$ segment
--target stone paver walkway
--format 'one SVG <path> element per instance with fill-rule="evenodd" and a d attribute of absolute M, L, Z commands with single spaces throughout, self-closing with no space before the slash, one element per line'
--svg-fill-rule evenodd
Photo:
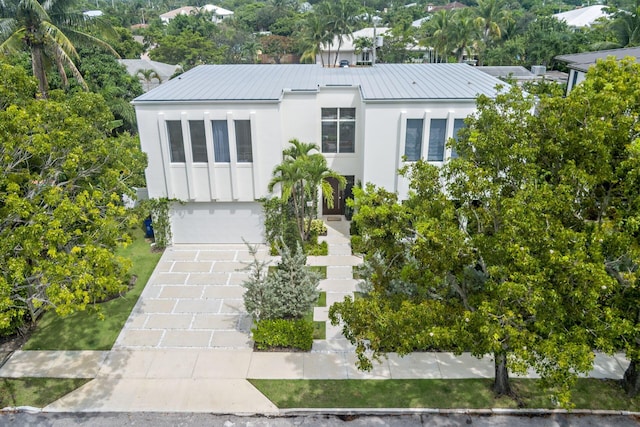
<path fill-rule="evenodd" d="M 73 377 L 94 379 L 75 391 L 46 407 L 47 411 L 84 412 L 107 411 L 136 411 L 250 413 L 276 414 L 279 410 L 248 382 L 246 378 L 291 379 L 487 378 L 493 377 L 493 361 L 488 357 L 477 359 L 468 354 L 456 356 L 450 353 L 415 353 L 402 358 L 392 354 L 368 373 L 356 370 L 353 346 L 341 335 L 341 329 L 327 324 L 327 339 L 315 342 L 310 353 L 253 352 L 249 332 L 251 321 L 243 306 L 241 282 L 247 277 L 243 269 L 251 257 L 245 245 L 179 245 L 166 250 L 111 351 L 52 352 L 48 351 L 17 351 L 0 370 L 0 377 Z M 351 254 L 347 221 L 328 221 L 328 232 L 329 256 L 308 258 L 308 265 L 327 265 L 327 278 L 320 282 L 320 289 L 327 293 L 327 307 L 315 308 L 314 320 L 327 321 L 329 306 L 357 290 L 357 281 L 353 279 L 352 267 L 362 261 Z M 598 354 L 590 376 L 598 378 L 621 378 L 628 363 L 622 355 L 611 357 Z M 266 260 L 272 260 L 264 246 L 259 249 L 258 256 Z"/>

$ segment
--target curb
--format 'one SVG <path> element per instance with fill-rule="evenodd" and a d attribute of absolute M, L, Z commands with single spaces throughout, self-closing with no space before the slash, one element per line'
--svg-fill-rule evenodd
<path fill-rule="evenodd" d="M 449 409 L 427 408 L 320 408 L 314 409 L 304 408 L 280 409 L 279 414 L 283 416 L 304 415 L 334 415 L 338 416 L 353 415 L 418 415 L 422 414 L 427 415 L 457 415 L 464 414 L 478 416 L 509 415 L 512 416 L 543 416 L 559 414 L 574 415 L 615 416 L 631 416 L 640 417 L 640 412 L 617 410 L 600 410 L 578 409 L 573 410 L 561 409 L 522 409 L 500 408 L 474 409 L 459 409 L 453 408 Z"/>

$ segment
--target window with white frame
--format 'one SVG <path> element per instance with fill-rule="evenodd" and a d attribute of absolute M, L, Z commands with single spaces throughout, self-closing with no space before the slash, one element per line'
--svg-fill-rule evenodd
<path fill-rule="evenodd" d="M 355 138 L 356 108 L 321 108 L 322 139 L 322 153 L 355 153 Z"/>
<path fill-rule="evenodd" d="M 196 163 L 208 163 L 204 120 L 190 120 L 189 125 L 193 162 Z"/>
<path fill-rule="evenodd" d="M 406 134 L 404 154 L 406 161 L 416 161 L 421 158 L 422 148 L 423 129 L 424 119 L 407 119 L 406 126 Z"/>
<path fill-rule="evenodd" d="M 440 162 L 444 161 L 446 134 L 447 120 L 445 119 L 431 119 L 430 124 L 429 142 L 427 156 L 427 161 L 431 161 Z"/>
<path fill-rule="evenodd" d="M 235 120 L 236 147 L 237 155 L 237 161 L 240 163 L 250 163 L 253 161 L 252 156 L 252 146 L 251 131 L 250 120 Z"/>
<path fill-rule="evenodd" d="M 229 138 L 227 120 L 212 120 L 212 128 L 214 151 L 214 161 L 218 163 L 230 163 Z"/>
<path fill-rule="evenodd" d="M 185 163 L 185 154 L 183 136 L 182 129 L 182 125 L 180 120 L 167 120 L 166 123 L 168 137 L 169 141 L 170 155 L 170 159 L 172 163 Z"/>

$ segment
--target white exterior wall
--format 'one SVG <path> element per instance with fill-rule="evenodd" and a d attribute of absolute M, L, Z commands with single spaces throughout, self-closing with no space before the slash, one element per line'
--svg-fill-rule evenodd
<path fill-rule="evenodd" d="M 355 153 L 325 153 L 330 168 L 341 174 L 354 176 L 356 182 L 371 183 L 399 193 L 402 198 L 406 197 L 409 185 L 406 179 L 398 177 L 397 171 L 403 164 L 406 124 L 407 119 L 424 118 L 422 158 L 427 158 L 430 119 L 447 119 L 447 138 L 453 137 L 453 119 L 464 118 L 475 110 L 475 102 L 362 102 L 358 87 L 320 87 L 317 91 L 301 92 L 285 92 L 281 102 L 261 103 L 221 103 L 136 105 L 142 149 L 149 155 L 146 176 L 150 198 L 169 197 L 186 203 L 173 205 L 171 218 L 174 243 L 237 243 L 242 241 L 259 242 L 263 240 L 262 209 L 256 200 L 267 195 L 267 189 L 274 167 L 282 161 L 282 152 L 292 138 L 321 145 L 321 108 L 356 108 Z M 214 163 L 211 120 L 228 120 L 231 163 Z M 234 120 L 251 120 L 253 163 L 240 163 L 236 162 Z M 204 120 L 209 163 L 192 163 L 188 120 Z M 186 163 L 171 163 L 165 120 L 182 120 Z M 448 149 L 444 157 L 451 156 Z"/>
<path fill-rule="evenodd" d="M 213 104 L 137 106 L 137 116 L 142 149 L 147 153 L 149 166 L 145 169 L 150 198 L 168 197 L 184 201 L 253 201 L 267 194 L 266 188 L 271 176 L 273 166 L 281 161 L 281 136 L 279 106 L 274 103 L 268 104 L 241 105 L 229 104 L 225 105 Z M 210 120 L 227 120 L 228 124 L 231 161 L 227 163 L 215 163 L 213 156 L 213 143 Z M 241 163 L 236 161 L 234 120 L 251 120 L 253 163 Z M 188 124 L 188 120 L 204 120 L 209 161 L 208 163 L 193 163 L 191 157 L 191 147 Z M 183 134 L 186 163 L 170 163 L 169 146 L 165 122 L 168 120 L 181 120 L 183 125 Z"/>
<path fill-rule="evenodd" d="M 362 184 L 372 183 L 388 190 L 398 192 L 401 198 L 406 198 L 408 189 L 408 180 L 397 174 L 398 169 L 405 165 L 402 159 L 405 151 L 406 127 L 406 119 L 424 119 L 422 142 L 421 159 L 427 159 L 430 124 L 430 119 L 447 119 L 447 129 L 446 136 L 447 140 L 453 136 L 453 125 L 455 119 L 463 119 L 475 111 L 475 102 L 433 102 L 429 103 L 367 103 L 365 114 L 365 134 L 366 144 L 364 148 Z M 445 153 L 445 159 L 450 157 L 450 149 L 446 148 Z M 443 162 L 430 162 L 435 165 L 441 166 Z"/>
<path fill-rule="evenodd" d="M 584 80 L 585 80 L 586 76 L 585 72 L 573 69 L 570 69 L 567 83 L 567 87 L 566 94 L 568 95 L 574 87 Z"/>

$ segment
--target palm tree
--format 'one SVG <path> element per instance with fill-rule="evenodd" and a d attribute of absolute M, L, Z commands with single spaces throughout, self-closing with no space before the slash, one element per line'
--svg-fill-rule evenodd
<path fill-rule="evenodd" d="M 451 11 L 442 9 L 433 14 L 431 18 L 423 24 L 423 27 L 426 31 L 424 42 L 429 46 L 434 48 L 436 53 L 441 57 L 445 58 L 445 63 L 453 49 L 452 45 L 453 23 Z"/>
<path fill-rule="evenodd" d="M 306 226 L 305 235 L 310 237 L 312 219 L 316 217 L 318 213 L 318 206 L 319 192 L 320 190 L 329 208 L 332 208 L 334 200 L 333 195 L 333 188 L 328 178 L 336 179 L 338 183 L 339 189 L 344 189 L 346 185 L 346 178 L 329 168 L 325 157 L 321 153 L 317 153 L 310 156 L 304 170 L 307 174 L 306 183 L 312 202 L 312 208 L 308 212 L 308 221 L 306 221 Z"/>
<path fill-rule="evenodd" d="M 117 56 L 119 55 L 105 42 L 84 31 L 94 29 L 106 35 L 108 30 L 113 31 L 107 22 L 95 17 L 89 17 L 80 12 L 75 12 L 75 0 L 0 0 L 0 50 L 6 53 L 12 53 L 27 50 L 31 53 L 33 74 L 38 81 L 40 96 L 46 99 L 48 95 L 48 83 L 45 67 L 47 58 L 55 64 L 64 84 L 67 80 L 65 69 L 67 67 L 82 87 L 89 90 L 74 62 L 79 58 L 73 43 L 89 43 L 102 46 Z"/>
<path fill-rule="evenodd" d="M 471 14 L 470 9 L 461 9 L 455 13 L 453 21 L 452 36 L 452 46 L 458 62 L 463 62 L 464 56 L 465 54 L 470 55 L 474 49 L 474 45 L 478 38 L 479 34 L 477 22 Z"/>
<path fill-rule="evenodd" d="M 486 50 L 494 40 L 500 39 L 502 35 L 501 24 L 504 18 L 505 13 L 503 0 L 478 0 L 478 4 L 475 9 L 477 17 L 476 21 L 481 28 L 482 46 Z M 480 56 L 481 63 L 483 55 Z"/>
<path fill-rule="evenodd" d="M 140 77 L 145 80 L 145 85 L 146 91 L 150 90 L 150 86 L 153 80 L 156 79 L 160 85 L 163 82 L 159 74 L 155 70 L 151 69 L 137 69 L 136 76 Z"/>
<path fill-rule="evenodd" d="M 331 21 L 333 32 L 338 38 L 338 45 L 336 51 L 334 62 L 334 66 L 337 64 L 339 55 L 343 40 L 343 36 L 348 38 L 352 38 L 352 34 L 355 29 L 356 17 L 360 9 L 359 4 L 352 0 L 338 0 L 335 5 Z"/>
<path fill-rule="evenodd" d="M 631 12 L 621 10 L 615 13 L 611 25 L 612 30 L 615 35 L 620 47 L 630 47 L 640 45 L 640 2 L 636 1 L 635 6 Z"/>
<path fill-rule="evenodd" d="M 327 31 L 327 26 L 322 16 L 318 13 L 310 13 L 306 18 L 304 27 L 301 35 L 303 42 L 307 47 L 302 56 L 300 61 L 307 61 L 315 63 L 318 53 L 320 56 L 322 66 L 324 67 L 324 58 L 322 54 L 322 46 L 329 43 L 334 36 Z"/>
<path fill-rule="evenodd" d="M 305 143 L 294 139 L 289 141 L 291 146 L 283 151 L 283 162 L 274 168 L 273 177 L 268 186 L 268 190 L 272 192 L 276 184 L 280 186 L 282 200 L 291 202 L 295 213 L 297 227 L 302 240 L 305 241 L 309 239 L 311 227 L 311 220 L 318 214 L 318 191 L 322 190 L 323 194 L 329 205 L 333 203 L 333 190 L 328 180 L 330 177 L 338 180 L 341 189 L 347 184 L 345 178 L 328 168 L 325 157 L 321 154 L 318 145 L 311 143 Z"/>

